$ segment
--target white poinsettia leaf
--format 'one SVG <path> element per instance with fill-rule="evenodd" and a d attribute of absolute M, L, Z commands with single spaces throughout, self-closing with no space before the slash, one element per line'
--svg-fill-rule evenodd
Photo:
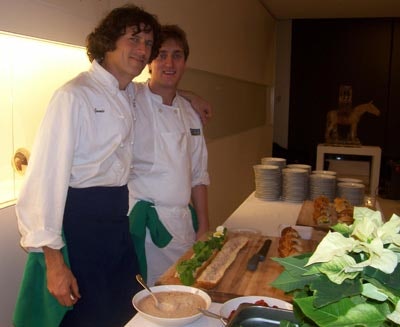
<path fill-rule="evenodd" d="M 379 226 L 375 221 L 366 217 L 361 217 L 356 221 L 354 221 L 353 228 L 352 236 L 363 242 L 367 242 L 376 236 L 377 231 Z"/>
<path fill-rule="evenodd" d="M 353 217 L 355 221 L 354 223 L 355 223 L 359 220 L 361 220 L 366 219 L 374 224 L 378 227 L 382 225 L 383 223 L 381 214 L 379 211 L 375 211 L 366 207 L 354 207 Z"/>
<path fill-rule="evenodd" d="M 329 232 L 322 240 L 317 247 L 313 254 L 308 261 L 306 265 L 310 265 L 314 263 L 323 262 L 327 262 L 331 260 L 335 257 L 339 257 L 344 255 L 348 252 L 352 250 L 355 245 L 356 241 L 352 238 L 345 238 L 342 234 L 335 232 Z"/>
<path fill-rule="evenodd" d="M 381 226 L 377 231 L 377 237 L 379 237 L 385 244 L 390 243 L 394 243 L 398 245 L 400 245 L 400 234 L 399 236 L 400 228 L 400 217 L 394 214 L 393 214 L 390 220 Z"/>
<path fill-rule="evenodd" d="M 388 298 L 388 296 L 380 291 L 377 287 L 370 283 L 365 283 L 364 285 L 363 283 L 363 288 L 362 295 L 375 300 L 382 302 L 387 300 Z"/>
<path fill-rule="evenodd" d="M 327 276 L 333 283 L 337 284 L 341 284 L 346 279 L 352 279 L 356 278 L 359 273 L 360 269 L 357 271 L 346 272 L 346 267 L 350 267 L 356 264 L 355 260 L 351 257 L 347 255 L 344 255 L 340 257 L 334 257 L 331 261 L 321 264 L 319 270 Z"/>
<path fill-rule="evenodd" d="M 390 250 L 386 249 L 383 249 L 383 250 L 379 256 L 377 255 L 372 255 L 370 259 L 370 266 L 379 270 L 387 274 L 391 274 L 395 269 L 398 263 L 398 258 L 396 254 Z"/>
<path fill-rule="evenodd" d="M 387 318 L 399 325 L 400 325 L 400 301 L 398 301 L 395 310 L 393 312 L 387 315 Z"/>
<path fill-rule="evenodd" d="M 383 243 L 380 239 L 376 238 L 371 243 L 361 242 L 357 245 L 359 251 L 365 253 L 364 257 L 367 259 L 363 260 L 352 266 L 352 268 L 357 268 L 370 266 L 388 274 L 392 273 L 396 267 L 398 262 L 398 255 L 392 251 L 383 247 Z"/>

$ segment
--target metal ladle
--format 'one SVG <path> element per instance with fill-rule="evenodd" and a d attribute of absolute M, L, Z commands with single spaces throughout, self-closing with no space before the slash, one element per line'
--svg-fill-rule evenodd
<path fill-rule="evenodd" d="M 137 274 L 136 276 L 136 280 L 148 291 L 153 298 L 155 302 L 156 307 L 158 308 L 160 307 L 160 303 L 156 296 L 155 295 L 147 285 L 143 278 L 140 274 Z"/>
<path fill-rule="evenodd" d="M 199 308 L 198 309 L 199 311 L 205 315 L 209 317 L 214 318 L 220 320 L 223 325 L 223 326 L 227 326 L 228 322 L 228 319 L 220 315 L 214 313 L 205 309 Z"/>

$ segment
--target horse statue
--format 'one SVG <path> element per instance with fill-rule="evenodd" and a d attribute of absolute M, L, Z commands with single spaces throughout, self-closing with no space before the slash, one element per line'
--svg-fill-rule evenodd
<path fill-rule="evenodd" d="M 368 112 L 376 116 L 381 115 L 379 110 L 370 100 L 370 102 L 359 105 L 350 110 L 346 110 L 342 109 L 332 110 L 327 113 L 327 122 L 325 134 L 325 141 L 328 143 L 340 143 L 361 144 L 357 136 L 357 129 L 358 123 L 361 117 L 364 113 Z M 338 126 L 346 126 L 350 128 L 347 138 L 343 139 L 339 138 Z"/>

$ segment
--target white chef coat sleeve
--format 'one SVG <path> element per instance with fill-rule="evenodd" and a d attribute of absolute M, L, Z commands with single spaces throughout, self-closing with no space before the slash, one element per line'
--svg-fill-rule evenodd
<path fill-rule="evenodd" d="M 196 115 L 195 118 L 200 124 L 196 124 L 200 130 L 200 135 L 190 135 L 191 156 L 192 172 L 192 187 L 199 185 L 209 185 L 210 181 L 208 171 L 208 153 L 205 140 L 203 133 L 203 129 L 201 127 L 201 123 L 199 118 Z"/>
<path fill-rule="evenodd" d="M 57 250 L 64 246 L 61 235 L 63 216 L 72 167 L 75 143 L 78 135 L 78 100 L 70 93 L 60 90 L 55 93 L 50 102 L 37 134 L 32 150 L 32 154 L 28 164 L 25 180 L 17 201 L 16 208 L 19 229 L 22 236 L 20 245 L 30 251 L 41 251 L 41 246 L 48 246 Z"/>

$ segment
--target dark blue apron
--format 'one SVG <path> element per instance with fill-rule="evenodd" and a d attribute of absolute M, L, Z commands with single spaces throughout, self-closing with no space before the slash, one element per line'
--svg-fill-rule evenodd
<path fill-rule="evenodd" d="M 69 255 L 71 269 L 77 280 L 81 296 L 82 296 L 73 309 L 66 314 L 60 326 L 65 327 L 118 327 L 123 326 L 136 314 L 131 301 L 135 293 L 141 289 L 134 277 L 139 271 L 137 258 L 129 232 L 128 209 L 128 190 L 126 186 L 121 187 L 96 187 L 81 189 L 69 188 L 64 215 L 63 228 Z"/>

